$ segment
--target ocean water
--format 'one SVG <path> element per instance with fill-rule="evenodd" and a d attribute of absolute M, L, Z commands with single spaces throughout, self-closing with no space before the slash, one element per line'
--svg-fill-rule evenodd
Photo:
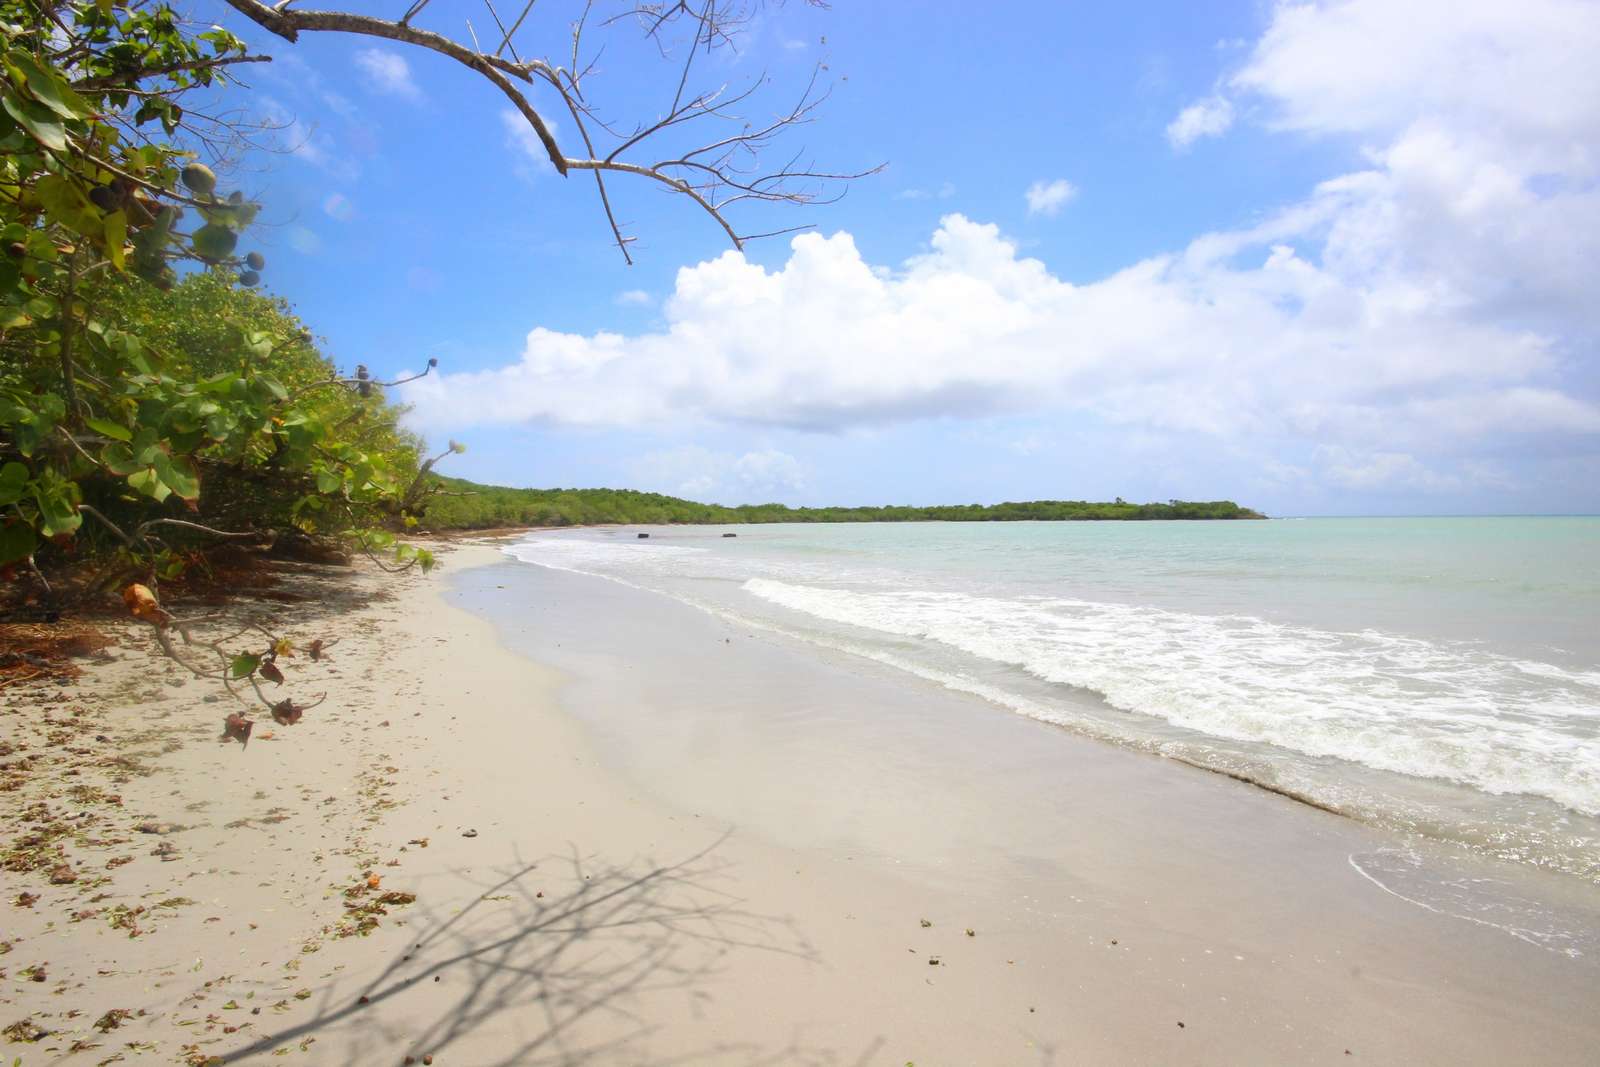
<path fill-rule="evenodd" d="M 1002 710 L 1225 774 L 1380 826 L 1600 883 L 1600 518 L 1321 519 L 1199 523 L 930 523 L 592 529 L 539 533 L 505 550 L 519 561 L 602 577 L 666 595 L 735 621 L 900 669 L 910 685 L 939 685 L 975 694 Z"/>

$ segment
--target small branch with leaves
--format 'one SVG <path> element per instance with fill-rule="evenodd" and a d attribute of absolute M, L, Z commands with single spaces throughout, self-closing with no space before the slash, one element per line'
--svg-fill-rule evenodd
<path fill-rule="evenodd" d="M 325 693 L 303 703 L 289 696 L 274 699 L 262 688 L 263 681 L 279 688 L 287 681 L 278 660 L 295 657 L 299 651 L 295 643 L 253 620 L 226 637 L 211 639 L 200 638 L 194 631 L 205 619 L 179 619 L 161 605 L 151 588 L 136 582 L 123 589 L 123 601 L 132 616 L 153 628 L 155 638 L 163 653 L 198 678 L 219 681 L 243 709 L 226 715 L 221 740 L 236 740 L 247 746 L 255 723 L 249 711 L 258 704 L 266 709 L 275 724 L 286 726 L 298 724 L 305 713 L 326 701 Z M 304 646 L 307 657 L 314 662 L 321 662 L 337 641 L 317 639 Z M 250 633 L 265 641 L 244 651 L 234 651 L 225 646 Z M 254 702 L 240 690 L 240 683 L 247 683 Z M 204 659 L 197 663 L 190 654 L 197 651 Z M 181 639 L 183 649 L 172 639 L 175 633 Z"/>

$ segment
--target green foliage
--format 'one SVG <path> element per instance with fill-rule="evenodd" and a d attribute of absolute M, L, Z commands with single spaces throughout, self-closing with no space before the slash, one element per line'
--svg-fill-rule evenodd
<path fill-rule="evenodd" d="M 221 28 L 187 26 L 169 6 L 125 0 L 95 0 L 49 5 L 0 0 L 0 446 L 0 565 L 29 560 L 47 546 L 60 553 L 114 546 L 153 579 L 182 568 L 181 545 L 220 529 L 232 532 L 295 527 L 307 532 L 361 531 L 398 518 L 418 470 L 417 442 L 396 427 L 397 412 L 373 383 L 343 381 L 284 302 L 250 291 L 266 262 L 258 253 L 234 254 L 259 208 L 237 191 L 224 193 L 215 174 L 181 146 L 189 118 L 180 99 L 190 89 L 222 83 L 229 64 L 245 57 L 244 43 Z M 432 560 L 407 548 L 398 559 L 427 566 Z M 358 532 L 357 545 L 369 550 L 382 539 Z M 180 283 L 176 267 L 192 266 Z"/>
<path fill-rule="evenodd" d="M 654 493 L 603 489 L 518 489 L 480 485 L 460 479 L 437 478 L 441 493 L 429 499 L 420 525 L 432 530 L 473 529 L 520 525 L 557 526 L 620 523 L 643 524 L 730 524 L 792 522 L 986 521 L 1181 520 L 1222 520 L 1263 518 L 1260 514 L 1229 501 L 1132 504 L 1124 502 L 1038 501 L 984 505 L 793 508 L 778 503 L 732 507 L 699 503 Z"/>

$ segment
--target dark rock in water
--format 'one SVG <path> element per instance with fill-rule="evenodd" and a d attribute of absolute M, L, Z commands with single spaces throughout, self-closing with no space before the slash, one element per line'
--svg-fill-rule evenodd
<path fill-rule="evenodd" d="M 738 536 L 737 533 L 727 532 L 720 535 L 724 538 L 735 538 Z"/>
<path fill-rule="evenodd" d="M 642 539 L 646 539 L 650 537 L 650 534 L 642 532 L 637 534 L 637 538 Z"/>

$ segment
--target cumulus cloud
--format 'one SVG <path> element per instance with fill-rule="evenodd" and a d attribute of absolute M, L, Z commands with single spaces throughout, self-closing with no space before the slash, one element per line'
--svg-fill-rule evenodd
<path fill-rule="evenodd" d="M 648 307 L 653 303 L 653 299 L 647 291 L 640 289 L 630 289 L 620 293 L 614 298 L 614 302 L 620 306 Z"/>
<path fill-rule="evenodd" d="M 355 64 L 366 76 L 371 87 L 378 91 L 411 100 L 420 100 L 423 94 L 414 81 L 407 60 L 399 53 L 380 48 L 359 49 L 355 54 Z"/>
<path fill-rule="evenodd" d="M 1081 412 L 1132 430 L 1208 435 L 1232 447 L 1265 442 L 1293 467 L 1348 489 L 1448 490 L 1505 477 L 1494 458 L 1535 453 L 1586 471 L 1600 448 L 1600 388 L 1594 359 L 1600 319 L 1590 280 L 1600 275 L 1600 92 L 1600 18 L 1591 4 L 1533 0 L 1510 11 L 1499 3 L 1346 1 L 1281 7 L 1217 99 L 1250 97 L 1250 116 L 1302 134 L 1358 136 L 1364 161 L 1247 228 L 1217 231 L 1088 283 L 1071 283 L 1017 250 L 994 226 L 947 214 L 925 252 L 895 266 L 864 261 L 849 233 L 795 237 L 787 263 L 768 270 L 732 253 L 680 270 L 660 328 L 632 334 L 531 331 L 519 359 L 493 370 L 425 378 L 404 391 L 419 424 L 443 427 L 480 422 L 627 425 L 702 422 L 838 431 L 932 417 L 975 418 L 1011 412 Z"/>
<path fill-rule="evenodd" d="M 1185 107 L 1166 128 L 1167 139 L 1174 149 L 1183 150 L 1200 138 L 1220 135 L 1232 125 L 1234 118 L 1234 107 L 1228 100 L 1220 96 L 1212 96 Z"/>
<path fill-rule="evenodd" d="M 647 453 L 635 464 L 634 475 L 640 483 L 654 490 L 695 499 L 725 503 L 764 503 L 805 488 L 809 475 L 806 466 L 791 454 L 775 449 L 754 450 L 737 455 L 693 445 Z"/>
<path fill-rule="evenodd" d="M 1400 432 L 1472 432 L 1462 413 L 1476 406 L 1515 405 L 1523 429 L 1570 431 L 1593 423 L 1596 407 L 1544 383 L 1558 365 L 1551 339 L 1532 331 L 1459 317 L 1452 296 L 1355 267 L 1303 258 L 1288 241 L 1328 234 L 1347 193 L 1335 185 L 1307 204 L 1248 231 L 1207 235 L 1179 254 L 1155 257 L 1088 285 L 1066 283 L 988 226 L 955 214 L 944 217 L 928 251 L 891 270 L 864 262 L 849 234 L 797 236 L 788 263 L 771 272 L 733 252 L 679 272 L 662 330 L 632 335 L 532 330 L 519 362 L 491 371 L 430 377 L 407 387 L 405 398 L 423 423 L 538 422 L 627 425 L 685 418 L 829 431 L 935 416 L 974 416 L 1048 408 L 1089 408 L 1112 420 L 1230 436 L 1267 431 L 1382 438 Z M 1402 408 L 1412 425 L 1385 428 Z"/>
<path fill-rule="evenodd" d="M 1243 67 L 1229 78 L 1233 92 L 1258 94 L 1271 106 L 1270 122 L 1277 127 L 1315 133 L 1397 134 L 1423 116 L 1456 127 L 1472 128 L 1506 144 L 1519 144 L 1538 156 L 1568 164 L 1575 153 L 1594 166 L 1600 69 L 1592 60 L 1600 44 L 1600 18 L 1589 0 L 1532 0 L 1512 6 L 1493 0 L 1410 0 L 1402 5 L 1383 0 L 1344 0 L 1335 3 L 1281 5 Z"/>
<path fill-rule="evenodd" d="M 1167 129 L 1201 136 L 1223 132 L 1230 124 L 1236 100 L 1259 100 L 1269 127 L 1319 135 L 1342 133 L 1392 139 L 1419 121 L 1474 133 L 1505 148 L 1529 153 L 1531 166 L 1593 170 L 1600 128 L 1600 66 L 1591 61 L 1600 44 L 1600 20 L 1589 0 L 1531 0 L 1510 6 L 1495 0 L 1333 0 L 1321 3 L 1279 3 L 1267 28 L 1241 66 L 1224 77 L 1221 91 L 1184 109 Z"/>
<path fill-rule="evenodd" d="M 1065 179 L 1056 179 L 1051 181 L 1036 181 L 1029 186 L 1025 193 L 1029 213 L 1055 217 L 1077 193 L 1076 187 Z"/>

